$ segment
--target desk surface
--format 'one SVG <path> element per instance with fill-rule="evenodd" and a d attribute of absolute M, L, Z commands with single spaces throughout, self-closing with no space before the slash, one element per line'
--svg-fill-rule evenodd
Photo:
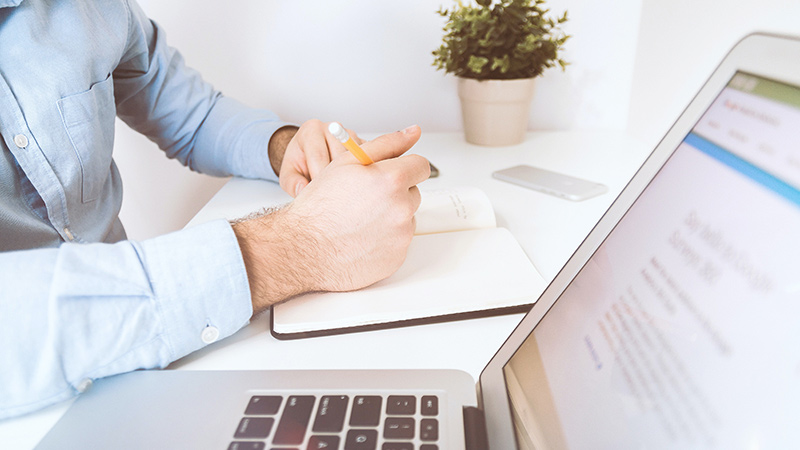
<path fill-rule="evenodd" d="M 424 190 L 459 186 L 476 186 L 485 191 L 494 205 L 498 224 L 512 232 L 544 278 L 550 281 L 588 233 L 647 156 L 649 149 L 621 132 L 532 132 L 521 145 L 497 148 L 478 147 L 465 143 L 460 133 L 425 133 L 412 151 L 428 158 L 441 172 L 439 177 L 425 181 L 419 187 Z M 171 369 L 201 370 L 218 369 L 258 370 L 265 369 L 332 369 L 451 368 L 464 370 L 477 379 L 482 369 L 523 316 L 519 314 L 378 331 L 290 341 L 277 341 L 268 333 L 268 313 L 264 313 L 234 335 L 173 363 Z M 598 197 L 580 202 L 567 201 L 492 179 L 491 172 L 517 164 L 527 164 L 603 183 L 609 187 L 609 192 Z M 209 202 L 187 226 L 219 218 L 237 218 L 263 207 L 283 203 L 291 199 L 274 183 L 252 180 L 232 179 Z M 67 409 L 69 401 L 24 417 L 0 422 L 0 448 L 32 448 Z"/>

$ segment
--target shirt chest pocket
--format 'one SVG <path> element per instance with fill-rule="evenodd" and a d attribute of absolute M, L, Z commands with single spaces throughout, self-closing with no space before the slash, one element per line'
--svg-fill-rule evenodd
<path fill-rule="evenodd" d="M 105 80 L 94 84 L 89 90 L 65 97 L 58 101 L 58 106 L 64 125 L 80 164 L 81 176 L 82 202 L 91 202 L 100 196 L 111 171 L 116 109 L 113 94 L 113 80 L 109 75 Z"/>

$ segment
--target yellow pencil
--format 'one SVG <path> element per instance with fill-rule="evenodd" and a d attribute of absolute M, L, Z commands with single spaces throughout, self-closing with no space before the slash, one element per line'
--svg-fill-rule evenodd
<path fill-rule="evenodd" d="M 329 130 L 333 136 L 343 144 L 358 160 L 363 165 L 369 165 L 373 163 L 372 159 L 361 148 L 349 135 L 345 128 L 335 121 L 329 124 Z"/>

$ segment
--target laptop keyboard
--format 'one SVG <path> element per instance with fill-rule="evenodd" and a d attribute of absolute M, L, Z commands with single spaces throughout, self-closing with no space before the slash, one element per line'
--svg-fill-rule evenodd
<path fill-rule="evenodd" d="M 439 398 L 435 395 L 358 395 L 351 398 L 347 395 L 293 395 L 289 396 L 271 395 L 255 395 L 250 398 L 227 450 L 307 449 L 382 450 L 437 450 L 439 438 Z"/>

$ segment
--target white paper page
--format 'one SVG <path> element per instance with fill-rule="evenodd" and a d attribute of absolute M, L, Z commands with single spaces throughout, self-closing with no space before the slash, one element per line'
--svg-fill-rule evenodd
<path fill-rule="evenodd" d="M 403 320 L 532 303 L 539 297 L 546 284 L 509 231 L 501 227 L 430 235 L 415 236 L 409 248 L 406 261 L 398 271 L 388 278 L 362 290 L 343 293 L 312 293 L 291 300 L 274 307 L 274 331 L 281 333 L 292 333 L 322 329 L 330 329 Z"/>
<path fill-rule="evenodd" d="M 422 200 L 419 208 L 415 215 L 416 221 L 416 235 L 484 228 L 495 228 L 496 220 L 492 205 L 488 197 L 482 190 L 472 187 L 459 187 L 455 188 L 421 191 Z"/>

